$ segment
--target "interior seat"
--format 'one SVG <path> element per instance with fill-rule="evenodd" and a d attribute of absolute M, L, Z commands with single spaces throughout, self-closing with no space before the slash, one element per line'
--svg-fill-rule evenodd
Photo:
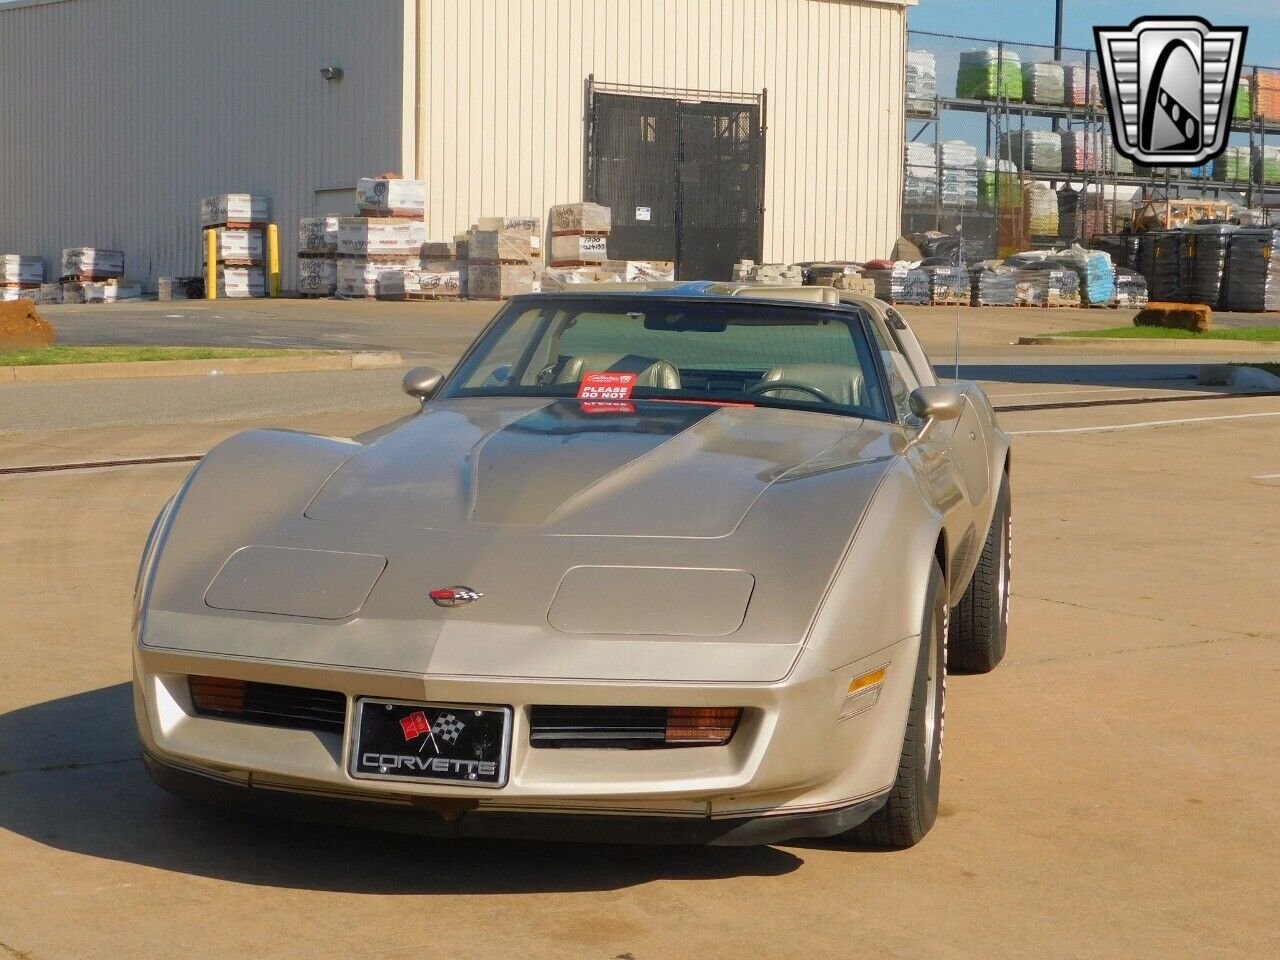
<path fill-rule="evenodd" d="M 678 369 L 669 362 L 656 358 L 637 355 L 622 355 L 587 354 L 570 357 L 555 377 L 554 384 L 578 384 L 586 372 L 636 373 L 637 377 L 634 386 L 641 387 L 674 390 L 682 389 Z"/>
<path fill-rule="evenodd" d="M 838 404 L 849 406 L 861 406 L 864 402 L 865 381 L 860 369 L 833 364 L 810 363 L 784 365 L 773 368 L 763 375 L 762 381 L 796 381 L 811 385 L 825 394 Z M 781 388 L 766 395 L 791 400 L 815 402 L 818 398 L 804 391 Z"/>

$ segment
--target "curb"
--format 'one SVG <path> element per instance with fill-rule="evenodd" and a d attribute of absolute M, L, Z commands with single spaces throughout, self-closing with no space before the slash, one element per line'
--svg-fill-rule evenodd
<path fill-rule="evenodd" d="M 1198 385 L 1223 386 L 1233 393 L 1267 393 L 1280 392 L 1280 377 L 1259 368 L 1247 365 L 1212 364 L 1201 366 L 1197 379 Z"/>
<path fill-rule="evenodd" d="M 1280 343 L 1242 340 L 1195 340 L 1178 338 L 1168 339 L 1154 339 L 1111 337 L 1065 337 L 1050 335 L 1021 337 L 1016 341 L 1017 345 L 1090 346 L 1118 346 L 1144 350 L 1196 351 L 1203 352 L 1230 353 L 1237 350 L 1246 353 L 1262 351 L 1280 355 Z"/>
<path fill-rule="evenodd" d="M 0 384 L 60 381 L 248 374 L 366 370 L 399 367 L 406 363 L 399 353 L 387 351 L 255 358 L 231 358 L 207 360 L 171 360 L 18 366 L 0 367 Z"/>

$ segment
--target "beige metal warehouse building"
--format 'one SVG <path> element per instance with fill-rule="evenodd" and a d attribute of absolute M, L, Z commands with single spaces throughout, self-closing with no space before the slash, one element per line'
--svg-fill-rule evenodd
<path fill-rule="evenodd" d="M 679 257 L 684 275 L 705 275 L 742 254 L 787 261 L 885 256 L 897 234 L 901 181 L 903 73 L 907 0 L 340 0 L 202 0 L 11 0 L 0 5 L 0 252 L 40 253 L 53 270 L 61 247 L 93 245 L 124 249 L 130 275 L 152 285 L 158 275 L 195 272 L 199 262 L 198 201 L 217 192 L 250 191 L 271 197 L 289 286 L 297 218 L 352 211 L 354 180 L 391 169 L 428 182 L 427 234 L 446 239 L 484 214 L 543 214 L 551 203 L 586 198 L 614 206 L 621 256 Z M 342 67 L 340 80 L 321 77 L 326 66 Z"/>

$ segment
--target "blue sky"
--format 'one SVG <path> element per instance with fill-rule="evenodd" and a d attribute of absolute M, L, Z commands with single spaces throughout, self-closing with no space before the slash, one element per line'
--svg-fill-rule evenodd
<path fill-rule="evenodd" d="M 1280 4 L 1273 0 L 1203 0 L 1199 3 L 1178 2 L 1136 2 L 1132 0 L 1064 0 L 1064 43 L 1069 46 L 1092 48 L 1094 44 L 1092 29 L 1095 25 L 1126 25 L 1139 16 L 1195 14 L 1221 25 L 1243 25 L 1250 28 L 1244 57 L 1246 63 L 1280 67 Z M 908 26 L 915 29 L 1028 43 L 1053 43 L 1055 0 L 919 0 L 919 6 L 908 9 Z"/>

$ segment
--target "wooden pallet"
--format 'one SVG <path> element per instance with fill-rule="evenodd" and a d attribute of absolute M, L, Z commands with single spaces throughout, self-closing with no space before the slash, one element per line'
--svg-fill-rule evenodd
<path fill-rule="evenodd" d="M 410 302 L 447 301 L 458 301 L 462 299 L 460 294 L 456 293 L 448 294 L 417 292 L 409 292 L 398 298 Z"/>
<path fill-rule="evenodd" d="M 928 305 L 935 306 L 965 306 L 969 305 L 971 301 L 971 297 L 960 295 L 934 295 L 931 299 Z"/>
<path fill-rule="evenodd" d="M 201 230 L 216 229 L 226 229 L 237 230 L 260 229 L 264 230 L 270 225 L 266 222 L 229 221 L 222 223 L 204 225 Z"/>
<path fill-rule="evenodd" d="M 1042 303 L 1015 302 L 1013 306 L 1023 308 L 1055 309 L 1066 308 L 1077 308 L 1081 305 L 1079 300 L 1059 300 L 1050 302 Z"/>

